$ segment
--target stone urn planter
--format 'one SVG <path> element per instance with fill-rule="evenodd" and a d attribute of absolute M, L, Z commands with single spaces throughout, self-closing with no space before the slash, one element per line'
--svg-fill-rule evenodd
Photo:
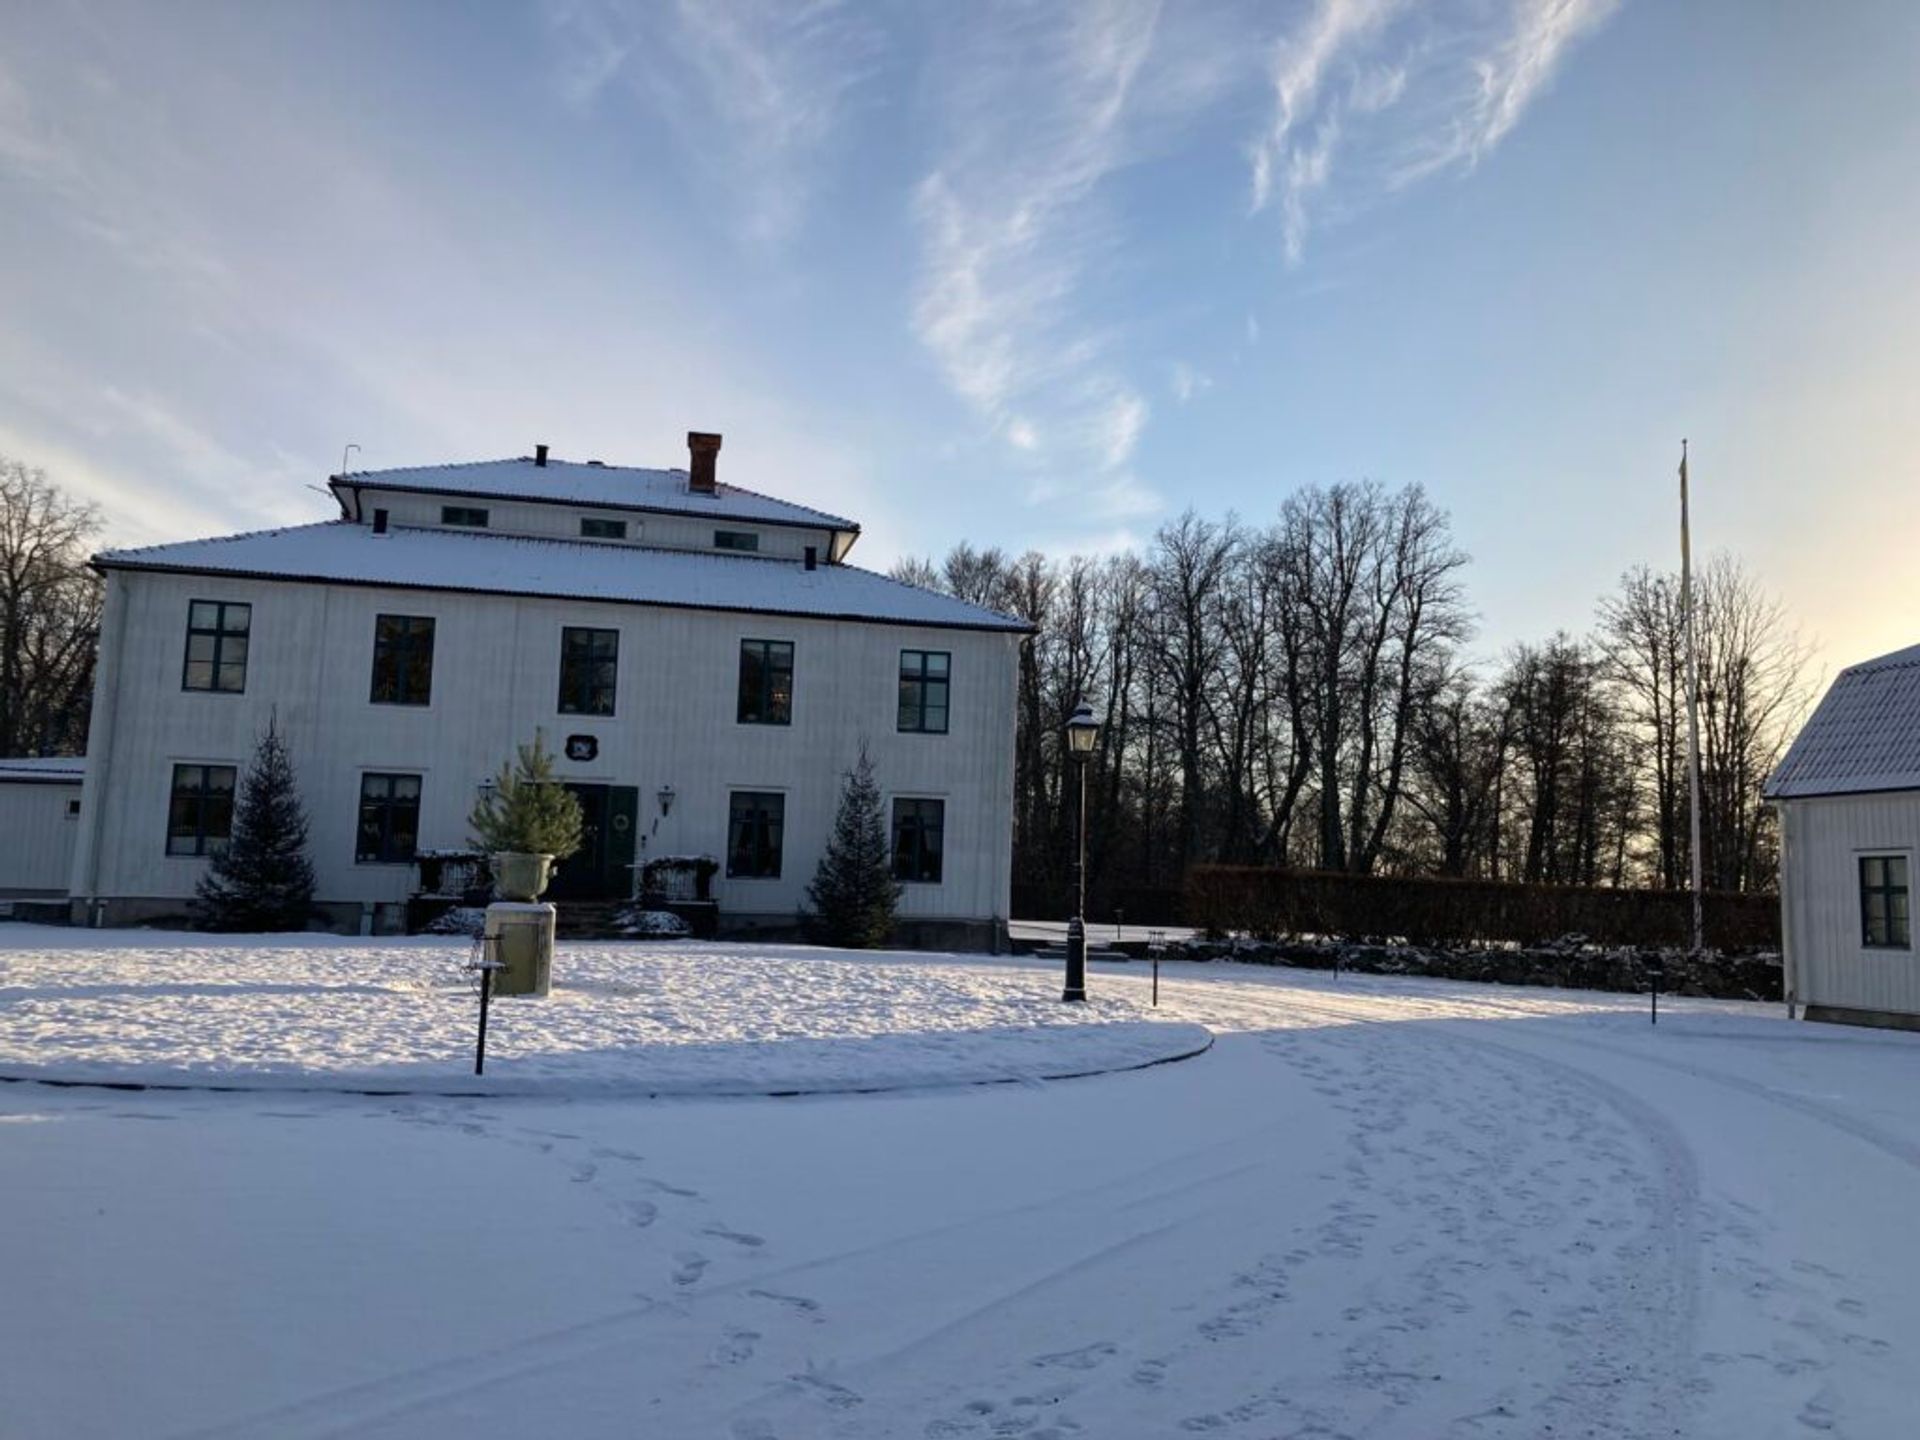
<path fill-rule="evenodd" d="M 498 852 L 491 857 L 497 899 L 516 902 L 536 901 L 548 886 L 555 856 L 544 853 Z"/>

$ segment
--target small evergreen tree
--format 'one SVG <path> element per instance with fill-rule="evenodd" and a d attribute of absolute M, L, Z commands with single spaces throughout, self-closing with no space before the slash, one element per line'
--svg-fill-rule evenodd
<path fill-rule="evenodd" d="M 582 845 L 583 816 L 577 796 L 555 777 L 553 754 L 546 748 L 543 732 L 537 730 L 533 743 L 516 746 L 516 759 L 503 765 L 490 792 L 482 795 L 470 812 L 469 823 L 477 848 L 489 853 L 551 854 L 558 860 L 572 856 Z"/>
<path fill-rule="evenodd" d="M 314 873 L 306 851 L 308 825 L 289 751 L 272 719 L 238 788 L 229 840 L 200 879 L 193 908 L 196 921 L 204 929 L 231 932 L 266 932 L 304 929 L 313 914 Z"/>
<path fill-rule="evenodd" d="M 891 934 L 900 888 L 893 877 L 887 829 L 869 755 L 863 743 L 856 766 L 847 773 L 830 839 L 807 894 L 810 911 L 802 917 L 811 936 L 824 943 L 853 948 L 883 946 Z"/>

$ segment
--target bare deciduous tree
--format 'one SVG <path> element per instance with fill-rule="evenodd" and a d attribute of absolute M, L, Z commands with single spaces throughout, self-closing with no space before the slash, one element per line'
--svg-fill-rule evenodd
<path fill-rule="evenodd" d="M 86 563 L 90 544 L 101 523 L 95 507 L 70 499 L 38 469 L 0 457 L 0 755 L 77 753 L 84 748 L 98 635 L 102 586 Z"/>

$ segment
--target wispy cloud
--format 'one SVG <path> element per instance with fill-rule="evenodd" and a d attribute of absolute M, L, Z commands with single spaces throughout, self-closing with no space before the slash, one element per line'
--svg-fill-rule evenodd
<path fill-rule="evenodd" d="M 677 135 L 684 154 L 695 158 L 719 156 L 701 167 L 735 206 L 741 233 L 754 244 L 772 245 L 788 239 L 805 218 L 814 174 L 862 82 L 875 75 L 888 46 L 871 12 L 842 0 L 745 0 L 728 4 L 689 0 L 664 5 L 645 0 L 551 0 L 546 14 L 559 43 L 557 81 L 570 102 L 588 108 L 616 85 L 651 107 Z"/>
<path fill-rule="evenodd" d="M 1407 0 L 1317 0 L 1302 23 L 1275 41 L 1270 72 L 1271 118 L 1248 150 L 1251 212 L 1279 209 L 1283 252 L 1290 266 L 1301 263 L 1311 229 L 1330 211 L 1337 214 L 1357 208 L 1372 197 L 1447 170 L 1470 170 L 1503 141 L 1550 82 L 1567 50 L 1610 18 L 1619 0 L 1441 0 L 1416 6 Z M 1352 183 L 1336 188 L 1336 175 L 1349 172 Z"/>
<path fill-rule="evenodd" d="M 1183 405 L 1212 388 L 1213 380 L 1210 376 L 1184 360 L 1173 362 L 1170 373 L 1170 389 L 1176 401 Z"/>
<path fill-rule="evenodd" d="M 1117 233 L 1102 191 L 1103 183 L 1138 157 L 1142 78 L 1153 54 L 1160 14 L 1153 0 L 1113 0 L 1084 8 L 1003 13 L 1004 24 L 971 26 L 945 77 L 946 147 L 917 188 L 913 206 L 923 254 L 913 318 L 915 332 L 955 391 L 1044 473 L 1088 476 L 1080 497 L 1098 504 L 1134 452 L 1149 413 L 1148 402 L 1115 359 L 1109 337 L 1085 321 L 1073 302 L 1088 273 L 1110 255 Z M 1045 482 L 1032 491 L 1044 499 L 1060 490 Z"/>

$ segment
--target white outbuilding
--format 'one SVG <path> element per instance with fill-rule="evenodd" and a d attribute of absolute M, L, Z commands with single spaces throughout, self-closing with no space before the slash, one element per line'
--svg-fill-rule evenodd
<path fill-rule="evenodd" d="M 1781 904 L 1786 997 L 1809 1018 L 1920 1029 L 1920 956 L 1915 952 L 1912 893 L 1920 842 L 1920 649 L 1918 645 L 1850 667 L 1841 673 L 1763 789 L 1781 818 Z"/>
<path fill-rule="evenodd" d="M 231 827 L 236 788 L 259 738 L 272 724 L 290 747 L 308 816 L 319 903 L 341 928 L 397 929 L 424 857 L 465 846 L 473 801 L 516 745 L 543 732 L 586 816 L 586 845 L 562 866 L 551 895 L 564 903 L 621 904 L 651 860 L 705 856 L 723 929 L 792 927 L 832 827 L 843 777 L 864 749 L 880 785 L 907 937 L 985 949 L 1004 944 L 1009 899 L 1016 671 L 1025 622 L 849 564 L 856 522 L 718 480 L 719 435 L 693 433 L 687 469 L 638 469 L 548 455 L 332 476 L 339 517 L 320 523 L 98 555 L 107 592 L 83 806 L 72 847 L 71 906 L 76 922 L 108 925 L 177 918 Z"/>
<path fill-rule="evenodd" d="M 65 897 L 79 821 L 86 761 L 75 757 L 0 758 L 0 901 Z"/>

